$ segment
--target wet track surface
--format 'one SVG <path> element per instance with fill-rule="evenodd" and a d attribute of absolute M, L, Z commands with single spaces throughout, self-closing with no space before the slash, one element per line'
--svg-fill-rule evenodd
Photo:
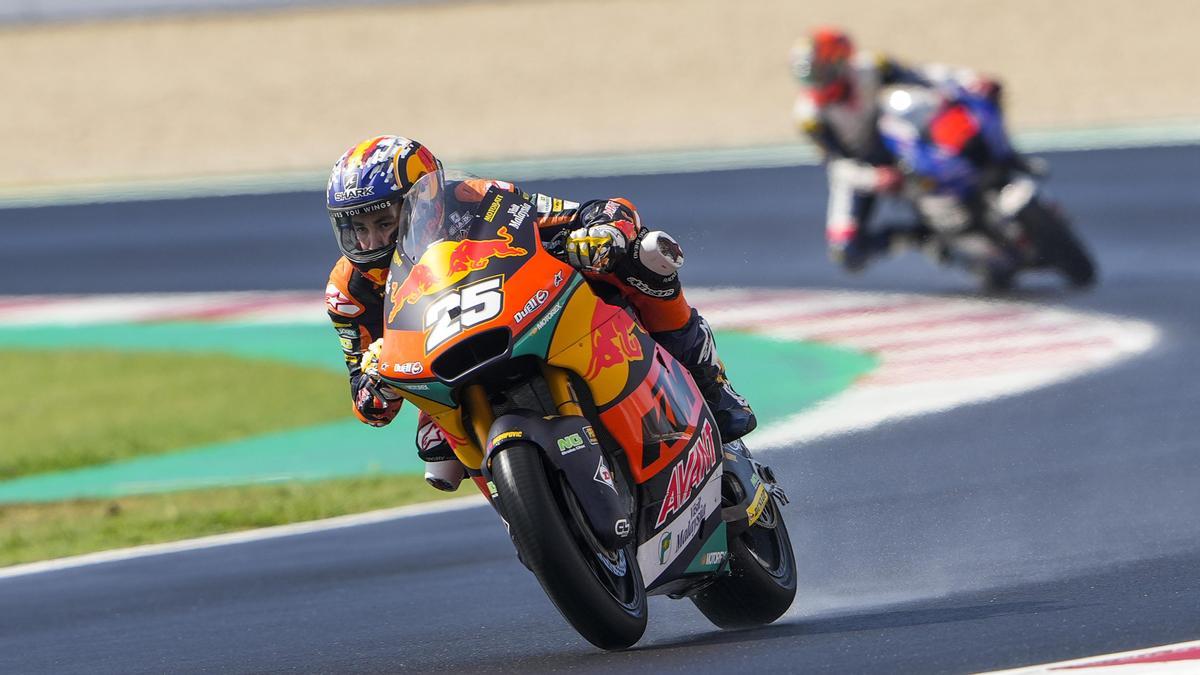
<path fill-rule="evenodd" d="M 1048 154 L 1056 173 L 1051 183 L 1101 263 L 1101 286 L 1085 295 L 1060 292 L 1056 281 L 1033 280 L 1018 298 L 1145 319 L 1162 327 L 1162 341 L 1152 352 L 1112 369 L 1046 389 L 768 454 L 794 499 L 786 511 L 800 563 L 800 592 L 792 612 L 770 628 L 727 633 L 714 630 L 687 601 L 653 600 L 647 636 L 631 651 L 607 655 L 590 647 L 565 624 L 518 561 L 497 519 L 485 508 L 294 537 L 0 580 L 0 672 L 80 672 L 510 670 L 749 672 L 765 669 L 843 672 L 960 672 L 1022 665 L 1200 638 L 1200 394 L 1197 337 L 1200 333 L 1200 148 Z M 9 246 L 0 251 L 1 293 L 322 288 L 333 248 L 317 194 L 0 211 Z M 678 234 L 690 256 L 684 284 L 840 287 L 938 293 L 969 292 L 971 281 L 910 256 L 878 264 L 859 277 L 846 277 L 825 262 L 821 228 L 824 183 L 816 168 L 531 183 L 526 186 L 576 198 L 624 193 L 638 204 L 648 222 Z M 409 439 L 394 439 L 399 451 L 409 451 Z"/>

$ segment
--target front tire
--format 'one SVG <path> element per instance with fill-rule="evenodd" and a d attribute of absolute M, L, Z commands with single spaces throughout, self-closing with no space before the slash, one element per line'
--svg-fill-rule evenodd
<path fill-rule="evenodd" d="M 795 556 L 779 505 L 772 498 L 758 521 L 735 539 L 729 540 L 730 574 L 719 579 L 699 593 L 691 597 L 694 604 L 714 625 L 726 629 L 744 628 L 768 624 L 778 619 L 792 605 L 797 589 Z"/>
<path fill-rule="evenodd" d="M 587 537 L 581 529 L 588 527 L 573 516 L 579 510 L 559 501 L 576 499 L 564 481 L 553 481 L 559 488 L 557 499 L 538 447 L 525 443 L 515 443 L 505 448 L 492 459 L 491 471 L 503 515 L 521 559 L 534 574 L 548 596 L 571 625 L 592 644 L 605 650 L 624 649 L 637 642 L 644 633 L 647 622 L 647 601 L 644 584 L 632 545 L 613 552 L 595 551 L 594 537 Z"/>
<path fill-rule="evenodd" d="M 1081 242 L 1071 230 L 1068 223 L 1057 213 L 1035 200 L 1022 211 L 1019 218 L 1034 242 L 1042 259 L 1058 269 L 1073 287 L 1084 288 L 1094 285 L 1096 274 L 1095 265 Z"/>

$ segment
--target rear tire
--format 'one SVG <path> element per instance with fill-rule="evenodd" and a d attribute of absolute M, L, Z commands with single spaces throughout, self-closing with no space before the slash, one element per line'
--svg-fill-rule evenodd
<path fill-rule="evenodd" d="M 758 522 L 736 538 L 729 541 L 730 575 L 721 578 L 691 598 L 699 610 L 716 626 L 726 629 L 744 628 L 768 624 L 778 619 L 791 606 L 797 590 L 795 557 L 785 523 L 777 503 L 772 498 Z"/>
<path fill-rule="evenodd" d="M 647 625 L 647 601 L 644 583 L 631 544 L 607 556 L 596 551 L 579 529 L 588 525 L 579 523 L 556 497 L 538 447 L 525 443 L 515 443 L 506 447 L 493 458 L 491 470 L 502 511 L 521 559 L 534 574 L 548 596 L 567 620 L 583 637 L 596 646 L 608 650 L 627 648 L 639 640 Z M 566 494 L 559 494 L 559 499 L 575 499 L 564 481 L 554 481 Z"/>
<path fill-rule="evenodd" d="M 1020 214 L 1020 220 L 1027 230 L 1043 260 L 1057 268 L 1073 287 L 1084 288 L 1094 285 L 1096 274 L 1095 265 L 1081 242 L 1071 230 L 1070 226 L 1061 216 L 1038 201 L 1032 201 Z"/>

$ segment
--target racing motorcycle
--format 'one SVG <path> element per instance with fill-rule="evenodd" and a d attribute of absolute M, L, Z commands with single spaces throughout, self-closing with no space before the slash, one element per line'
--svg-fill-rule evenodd
<path fill-rule="evenodd" d="M 468 176 L 441 171 L 423 176 L 409 192 L 401 211 L 399 236 L 386 289 L 384 342 L 378 367 L 383 384 L 433 417 L 446 433 L 457 456 L 482 485 L 507 528 L 518 555 L 568 622 L 587 640 L 603 649 L 623 649 L 640 639 L 647 624 L 647 595 L 687 596 L 717 627 L 736 628 L 770 623 L 786 612 L 796 593 L 796 561 L 781 510 L 787 498 L 769 467 L 754 460 L 741 442 L 722 443 L 713 416 L 687 370 L 653 340 L 614 290 L 590 282 L 565 262 L 561 247 L 542 243 L 534 223 L 534 205 L 527 197 L 492 184 L 478 201 L 460 201 L 458 187 Z"/>
<path fill-rule="evenodd" d="M 901 194 L 912 204 L 921 224 L 919 242 L 938 261 L 956 263 L 978 274 L 986 290 L 1006 290 L 1020 271 L 1038 269 L 1056 269 L 1073 287 L 1087 287 L 1095 281 L 1095 265 L 1058 205 L 1047 197 L 1040 182 L 1045 173 L 1044 163 L 1027 161 L 1011 147 L 997 101 L 951 85 L 937 89 L 911 85 L 887 87 L 878 94 L 880 114 L 877 125 L 882 141 L 895 158 L 905 178 Z"/>

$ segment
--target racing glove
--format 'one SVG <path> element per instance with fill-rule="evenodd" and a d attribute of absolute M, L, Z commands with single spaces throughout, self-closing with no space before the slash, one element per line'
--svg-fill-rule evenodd
<path fill-rule="evenodd" d="M 568 234 L 565 244 L 569 264 L 583 271 L 602 273 L 611 270 L 618 258 L 624 254 L 628 246 L 628 238 L 616 223 L 609 222 L 578 228 Z"/>
<path fill-rule="evenodd" d="M 355 412 L 361 421 L 372 426 L 381 427 L 390 423 L 394 418 L 401 407 L 402 399 L 389 393 L 388 389 L 381 381 L 378 369 L 379 355 L 382 348 L 382 339 L 378 339 L 369 346 L 362 356 L 360 364 L 360 373 L 351 378 L 351 389 Z"/>
<path fill-rule="evenodd" d="M 899 191 L 903 183 L 904 177 L 902 172 L 895 166 L 884 166 L 875 167 L 874 183 L 875 191 L 882 193 L 894 193 Z"/>

